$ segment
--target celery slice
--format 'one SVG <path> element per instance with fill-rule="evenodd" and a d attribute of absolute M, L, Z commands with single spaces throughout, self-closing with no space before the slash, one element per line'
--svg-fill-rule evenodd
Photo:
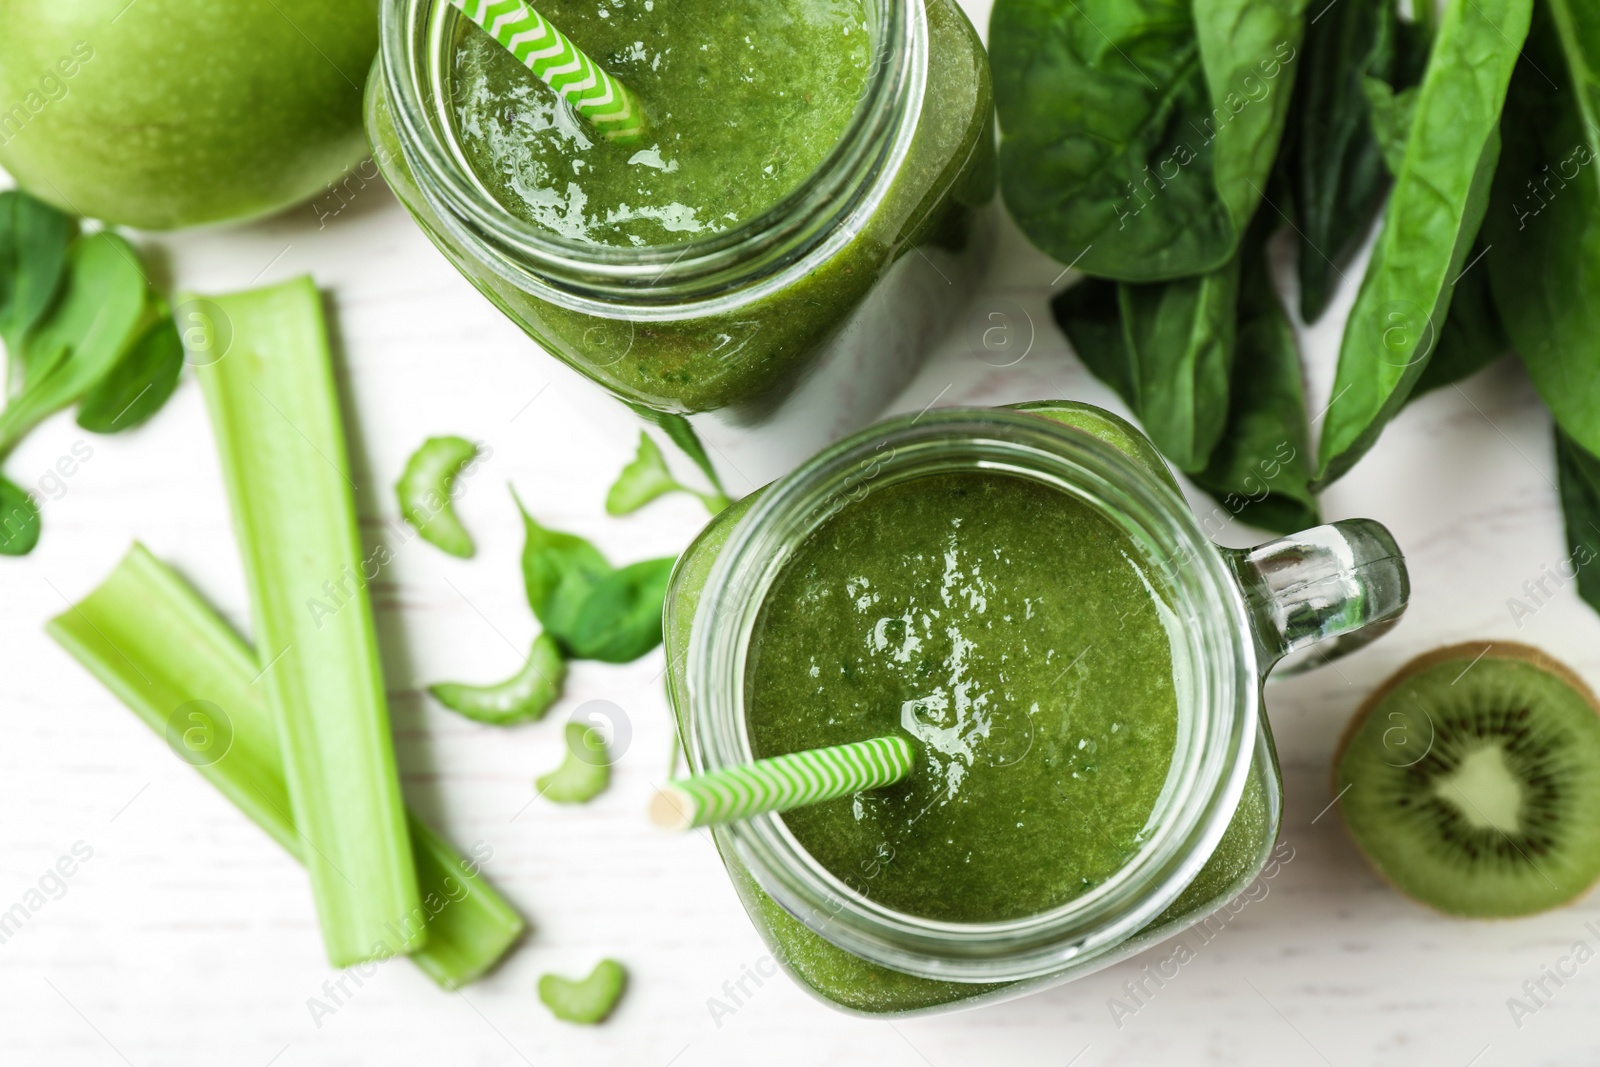
<path fill-rule="evenodd" d="M 276 286 L 211 298 L 202 350 L 212 361 L 196 368 L 211 417 L 250 593 L 259 669 L 274 720 L 296 827 L 308 846 L 303 852 L 329 957 L 338 966 L 418 948 L 427 932 L 405 924 L 421 905 L 399 786 L 371 608 L 362 573 L 363 561 L 345 441 L 319 293 L 309 277 Z M 328 586 L 341 594 L 327 607 Z"/>
<path fill-rule="evenodd" d="M 262 686 L 251 682 L 260 669 L 253 653 L 186 581 L 136 543 L 104 582 L 79 603 L 48 623 L 47 632 L 156 732 L 177 742 L 178 753 L 296 859 L 306 851 L 290 817 L 290 803 L 272 718 Z M 456 988 L 481 976 L 520 938 L 526 923 L 477 872 L 477 867 L 412 815 L 409 823 L 422 902 L 428 942 L 410 957 L 443 988 Z"/>

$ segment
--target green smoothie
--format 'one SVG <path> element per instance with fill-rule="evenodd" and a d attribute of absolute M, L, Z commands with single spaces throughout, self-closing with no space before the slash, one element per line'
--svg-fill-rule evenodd
<path fill-rule="evenodd" d="M 847 393 L 873 394 L 874 373 L 901 377 L 924 343 L 914 324 L 946 322 L 981 260 L 995 181 L 991 91 L 986 56 L 969 22 L 952 0 L 601 0 L 552 0 L 539 10 L 639 95 L 652 124 L 649 144 L 629 150 L 602 140 L 555 102 L 553 94 L 465 19 L 438 43 L 420 28 L 407 37 L 422 87 L 389 95 L 389 54 L 369 83 L 367 124 L 377 162 L 402 203 L 463 274 L 546 350 L 627 401 L 657 410 L 687 413 L 726 411 L 739 422 L 762 423 L 797 389 L 841 366 Z M 720 235 L 737 244 L 713 279 L 674 273 L 676 261 L 595 297 L 591 267 Z M 880 7 L 926 29 L 926 53 L 893 45 L 890 62 L 875 64 Z M 484 202 L 469 214 L 455 205 L 421 158 L 440 160 Z M 532 250 L 513 228 L 528 225 L 577 246 L 572 254 Z M 813 174 L 835 180 L 835 192 L 822 199 L 786 196 Z M 909 68 L 894 94 L 861 94 L 897 62 Z M 858 104 L 873 122 L 853 123 Z"/>
<path fill-rule="evenodd" d="M 784 820 L 811 856 L 858 891 L 897 911 L 952 922 L 998 921 L 1046 912 L 1103 882 L 1136 852 L 1171 763 L 1178 716 L 1168 624 L 1135 545 L 1100 512 L 1063 491 L 1012 475 L 972 472 L 919 478 L 871 493 L 837 513 L 802 545 L 768 594 L 752 640 L 747 679 L 747 719 L 752 748 L 758 758 L 903 731 L 920 754 L 914 773 L 898 785 L 790 812 Z"/>
<path fill-rule="evenodd" d="M 872 55 L 862 0 L 764 0 L 760 3 L 729 3 L 725 0 L 544 0 L 540 12 L 643 100 L 650 123 L 646 143 L 625 148 L 597 136 L 487 33 L 466 31 L 458 42 L 450 91 L 461 147 L 474 173 L 508 211 L 563 237 L 588 243 L 637 246 L 669 244 L 718 232 L 766 211 L 816 169 L 841 137 L 861 97 Z"/>
<path fill-rule="evenodd" d="M 915 774 L 895 787 L 782 816 L 802 846 L 841 880 L 881 905 L 934 920 L 985 921 L 1028 914 L 1071 899 L 1119 868 L 1136 840 L 1173 756 L 1175 718 L 1170 645 L 1154 597 L 1139 579 L 1139 556 L 1110 522 L 1063 494 L 1017 477 L 974 470 L 915 479 L 854 499 L 803 542 L 764 599 L 745 672 L 747 733 L 758 756 L 904 730 L 923 755 Z M 776 958 L 801 986 L 837 1007 L 872 1015 L 908 1013 L 1003 997 L 1060 979 L 1059 973 L 1021 982 L 969 983 L 922 978 L 856 957 L 813 929 L 827 917 L 793 915 L 761 889 L 720 830 L 717 835 L 735 890 Z M 1262 868 L 1276 832 L 1280 809 L 1277 764 L 1263 719 L 1245 792 L 1221 840 L 1193 881 L 1164 912 L 1111 953 L 1112 960 L 1169 937 L 1241 892 Z M 689 737 L 693 710 L 685 666 L 702 594 L 719 554 L 749 515 L 758 493 L 723 511 L 683 554 L 669 590 L 665 620 L 669 690 L 682 737 Z M 1179 491 L 1149 439 L 1118 417 L 1087 405 L 1044 401 L 1021 408 L 1117 448 Z M 1066 965 L 1063 972 L 1096 965 L 1091 958 Z"/>

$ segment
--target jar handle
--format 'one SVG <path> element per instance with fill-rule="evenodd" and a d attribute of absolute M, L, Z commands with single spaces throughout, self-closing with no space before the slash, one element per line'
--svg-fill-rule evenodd
<path fill-rule="evenodd" d="M 1352 519 L 1318 527 L 1248 549 L 1224 549 L 1252 616 L 1263 674 L 1278 665 L 1278 674 L 1294 674 L 1355 651 L 1390 629 L 1404 612 L 1409 596 L 1409 579 L 1403 556 L 1388 529 L 1371 519 Z M 1314 654 L 1279 663 L 1291 654 L 1326 641 Z"/>

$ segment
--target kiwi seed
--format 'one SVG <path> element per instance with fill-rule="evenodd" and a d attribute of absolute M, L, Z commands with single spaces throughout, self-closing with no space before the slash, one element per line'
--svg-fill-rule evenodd
<path fill-rule="evenodd" d="M 1364 703 L 1348 728 L 1334 763 L 1334 787 L 1346 825 L 1362 852 L 1382 876 L 1407 895 L 1444 913 L 1472 917 L 1510 917 L 1540 912 L 1577 898 L 1600 876 L 1600 702 L 1574 673 L 1536 649 L 1515 643 L 1484 641 L 1439 649 L 1408 663 Z"/>

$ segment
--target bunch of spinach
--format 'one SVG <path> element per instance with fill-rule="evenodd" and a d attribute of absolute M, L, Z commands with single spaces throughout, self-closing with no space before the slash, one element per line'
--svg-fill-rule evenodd
<path fill-rule="evenodd" d="M 1316 491 L 1349 470 L 1411 395 L 1463 378 L 1501 354 L 1549 312 L 1508 313 L 1493 270 L 1471 271 L 1494 238 L 1477 245 L 1500 155 L 1501 115 L 1515 68 L 1514 120 L 1544 131 L 1545 143 L 1517 131 L 1517 166 L 1542 166 L 1556 145 L 1582 135 L 1597 151 L 1594 86 L 1566 93 L 1563 129 L 1536 117 L 1552 88 L 1532 85 L 1535 60 L 1517 61 L 1535 0 L 1446 0 L 1438 19 L 1403 20 L 1395 0 L 1344 0 L 1311 13 L 1289 0 L 996 0 L 991 31 L 1002 139 L 1002 189 L 1013 216 L 1033 242 L 1090 276 L 1055 300 L 1055 316 L 1089 368 L 1119 392 L 1168 459 L 1236 514 L 1278 531 L 1317 520 Z M 1296 238 L 1301 318 L 1310 322 L 1324 312 L 1381 207 L 1383 218 L 1345 333 L 1315 463 L 1293 328 L 1275 290 L 1265 251 L 1274 231 L 1289 227 Z M 1569 85 L 1583 82 L 1590 68 L 1571 43 L 1595 32 L 1600 16 L 1572 13 L 1573 0 L 1538 0 L 1551 58 L 1564 50 Z M 1574 249 L 1584 247 L 1578 217 L 1600 193 L 1593 169 L 1583 194 L 1571 197 L 1563 233 Z M 1594 422 L 1587 447 L 1600 450 L 1600 376 L 1589 376 Z M 1560 299 L 1574 304 L 1587 281 L 1574 265 Z M 1550 379 L 1565 374 L 1553 352 L 1573 346 L 1551 337 Z"/>
<path fill-rule="evenodd" d="M 7 351 L 6 405 L 0 413 L 0 460 L 7 456 L 34 426 L 53 413 L 77 402 L 79 425 L 98 434 L 118 432 L 142 424 L 160 408 L 175 389 L 184 356 L 172 317 L 147 281 L 136 251 L 124 239 L 108 231 L 82 234 L 77 220 L 23 192 L 0 191 L 0 338 Z M 0 554 L 19 555 L 33 550 L 40 533 L 40 511 L 31 493 L 0 476 Z"/>

